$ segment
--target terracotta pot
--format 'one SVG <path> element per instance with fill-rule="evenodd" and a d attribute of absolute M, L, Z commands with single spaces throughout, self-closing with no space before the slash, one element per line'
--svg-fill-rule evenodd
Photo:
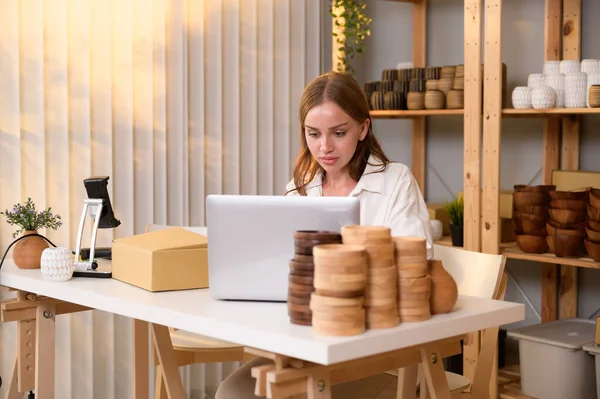
<path fill-rule="evenodd" d="M 432 314 L 441 314 L 450 312 L 453 308 L 458 298 L 458 291 L 456 282 L 453 278 L 445 269 L 441 260 L 431 259 L 428 262 L 428 271 L 431 278 L 431 290 L 430 305 Z"/>
<path fill-rule="evenodd" d="M 19 240 L 14 246 L 13 253 L 13 260 L 18 267 L 22 269 L 31 269 L 40 268 L 41 257 L 42 253 L 49 245 L 46 240 L 35 235 L 34 237 L 30 237 Z M 36 231 L 26 231 L 22 233 L 25 236 L 38 233 Z"/>

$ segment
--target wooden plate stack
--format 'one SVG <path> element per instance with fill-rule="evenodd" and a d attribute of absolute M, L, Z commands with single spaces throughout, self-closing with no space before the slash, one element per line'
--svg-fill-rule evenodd
<path fill-rule="evenodd" d="M 316 334 L 334 336 L 346 336 L 362 334 L 366 329 L 365 311 L 363 306 L 367 276 L 367 253 L 363 246 L 340 244 L 326 244 L 313 247 L 314 271 L 314 285 L 315 291 L 311 297 L 310 306 L 313 330 Z"/>
<path fill-rule="evenodd" d="M 392 241 L 390 228 L 381 226 L 345 226 L 341 230 L 343 244 L 363 246 L 367 253 L 367 281 L 365 289 L 365 302 L 367 329 L 391 328 L 398 326 L 399 322 L 397 303 L 397 270 L 394 257 L 395 247 Z"/>
<path fill-rule="evenodd" d="M 313 248 L 315 245 L 331 243 L 341 243 L 341 236 L 338 232 L 316 231 L 298 231 L 294 232 L 295 250 L 294 258 L 290 260 L 289 264 L 290 270 L 289 275 L 288 302 L 288 313 L 291 324 L 307 325 L 311 325 L 312 314 L 310 308 L 310 296 L 314 289 L 314 273 Z"/>
<path fill-rule="evenodd" d="M 426 242 L 425 238 L 417 237 L 393 237 L 396 252 L 395 255 L 398 277 L 398 307 L 400 322 L 415 322 L 427 320 L 431 317 L 430 305 L 431 287 L 431 279 L 428 273 L 428 268 L 426 252 Z"/>

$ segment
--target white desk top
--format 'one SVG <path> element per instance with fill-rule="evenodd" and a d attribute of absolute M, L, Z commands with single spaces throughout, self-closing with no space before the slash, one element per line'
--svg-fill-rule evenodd
<path fill-rule="evenodd" d="M 66 282 L 48 282 L 43 280 L 39 269 L 33 270 L 18 269 L 10 259 L 6 259 L 0 271 L 0 285 L 23 290 L 104 311 L 168 326 L 280 354 L 321 364 L 331 364 L 363 357 L 522 320 L 525 315 L 524 305 L 508 302 L 488 300 L 472 297 L 460 297 L 454 310 L 448 314 L 435 316 L 426 322 L 416 323 L 404 323 L 394 329 L 368 330 L 365 334 L 349 337 L 324 337 L 313 334 L 311 327 L 292 325 L 289 321 L 286 303 L 245 302 L 218 301 L 211 298 L 208 289 L 153 293 L 113 279 L 74 278 Z"/>

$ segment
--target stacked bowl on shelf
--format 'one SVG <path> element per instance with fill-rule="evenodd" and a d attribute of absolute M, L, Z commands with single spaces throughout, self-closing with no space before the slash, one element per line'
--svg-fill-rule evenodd
<path fill-rule="evenodd" d="M 595 188 L 586 188 L 575 191 L 556 191 L 556 187 L 552 185 L 540 185 L 536 186 L 520 185 L 515 185 L 513 196 L 513 221 L 517 245 L 525 253 L 551 253 L 559 257 L 579 258 L 587 253 L 595 262 L 600 262 L 600 190 Z"/>
<path fill-rule="evenodd" d="M 516 86 L 512 93 L 512 101 L 514 109 L 522 109 L 533 108 L 537 109 L 552 108 L 573 108 L 600 107 L 600 99 L 597 94 L 591 95 L 591 86 L 600 85 L 600 60 L 594 59 L 580 60 L 544 61 L 542 73 L 533 73 L 528 76 L 527 86 Z"/>
<path fill-rule="evenodd" d="M 433 109 L 463 109 L 464 99 L 463 89 L 464 85 L 464 69 L 462 65 L 454 66 L 396 69 L 383 69 L 381 81 L 369 81 L 365 83 L 364 90 L 370 110 L 410 110 Z"/>
<path fill-rule="evenodd" d="M 587 219 L 585 227 L 586 236 L 584 243 L 586 251 L 595 262 L 600 262 L 600 190 L 592 187 L 589 191 L 589 202 L 587 205 Z"/>
<path fill-rule="evenodd" d="M 525 252 L 530 253 L 544 253 L 548 250 L 548 246 L 546 238 L 546 224 L 549 216 L 548 207 L 550 200 L 549 192 L 553 191 L 556 187 L 552 185 L 538 186 L 515 185 L 514 188 L 512 217 L 517 245 Z"/>

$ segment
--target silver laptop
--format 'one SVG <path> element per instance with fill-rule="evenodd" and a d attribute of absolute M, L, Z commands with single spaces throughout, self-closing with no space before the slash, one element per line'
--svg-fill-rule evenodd
<path fill-rule="evenodd" d="M 297 230 L 315 230 L 340 231 L 342 226 L 359 224 L 360 211 L 358 198 L 352 197 L 263 196 L 245 195 L 209 195 L 206 199 L 206 214 L 208 247 L 209 283 L 211 295 L 216 299 L 274 301 L 287 301 L 288 289 L 289 260 L 293 258 L 295 250 L 293 233 Z"/>

